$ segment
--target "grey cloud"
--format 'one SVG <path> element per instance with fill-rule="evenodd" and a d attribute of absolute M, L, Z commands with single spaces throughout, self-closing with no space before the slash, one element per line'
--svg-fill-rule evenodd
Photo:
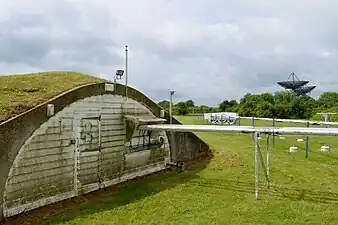
<path fill-rule="evenodd" d="M 176 89 L 175 100 L 194 99 L 197 104 L 215 105 L 224 99 L 239 99 L 247 92 L 255 93 L 282 90 L 275 82 L 287 78 L 292 70 L 302 79 L 308 79 L 317 87 L 312 96 L 317 96 L 323 91 L 336 91 L 338 65 L 337 61 L 338 47 L 338 3 L 332 0 L 322 1 L 272 1 L 266 0 L 246 1 L 212 0 L 206 1 L 154 0 L 130 1 L 86 0 L 81 1 L 69 0 L 56 1 L 46 0 L 42 2 L 30 0 L 32 4 L 26 5 L 27 9 L 23 9 L 17 6 L 6 9 L 6 18 L 0 14 L 0 64 L 2 68 L 0 72 L 13 71 L 12 66 L 20 65 L 20 72 L 39 69 L 44 70 L 73 70 L 95 74 L 109 79 L 117 68 L 124 68 L 124 45 L 129 44 L 129 80 L 131 85 L 139 89 L 155 100 L 167 99 L 169 89 Z M 34 1 L 39 7 L 33 5 Z"/>
<path fill-rule="evenodd" d="M 56 67 L 60 69 L 67 68 L 67 64 L 71 64 L 74 69 L 83 67 L 79 64 L 87 64 L 87 71 L 91 70 L 88 66 L 97 64 L 106 65 L 122 60 L 113 52 L 116 45 L 110 35 L 112 18 L 106 13 L 101 14 L 103 10 L 90 8 L 86 10 L 80 10 L 75 7 L 60 8 L 60 5 L 50 12 L 33 14 L 23 13 L 13 13 L 9 20 L 2 21 L 0 24 L 1 31 L 0 36 L 0 61 L 8 63 L 22 63 L 43 68 Z M 95 25 L 98 30 L 93 30 L 86 26 L 94 27 L 90 19 L 95 19 Z"/>
<path fill-rule="evenodd" d="M 15 16 L 13 20 L 2 22 L 0 24 L 0 60 L 7 63 L 26 62 L 30 64 L 35 64 L 35 62 L 42 59 L 46 55 L 49 50 L 50 44 L 48 38 L 45 37 L 48 28 L 42 17 L 36 16 L 27 17 L 27 21 L 24 16 Z"/>
<path fill-rule="evenodd" d="M 49 50 L 49 45 L 48 41 L 44 39 L 38 40 L 41 38 L 27 38 L 14 36 L 10 35 L 6 35 L 6 37 L 0 37 L 0 50 L 1 48 L 0 56 L 0 60 L 7 63 L 23 62 L 34 65 L 46 55 Z"/>

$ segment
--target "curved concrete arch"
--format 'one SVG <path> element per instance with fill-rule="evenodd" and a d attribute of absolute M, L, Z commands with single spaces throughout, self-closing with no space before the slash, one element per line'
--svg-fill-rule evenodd
<path fill-rule="evenodd" d="M 112 176 L 117 175 L 120 181 L 127 179 L 117 173 L 123 171 L 127 173 L 129 178 L 137 176 L 140 172 L 133 172 L 127 169 L 128 165 L 142 171 L 144 175 L 151 166 L 151 173 L 164 169 L 163 164 L 157 158 L 151 157 L 151 153 L 161 152 L 166 155 L 169 150 L 168 139 L 166 133 L 162 131 L 154 137 L 161 136 L 164 143 L 163 148 L 153 151 L 149 150 L 125 154 L 125 131 L 124 126 L 121 122 L 123 115 L 122 111 L 140 115 L 144 114 L 154 116 L 152 112 L 144 105 L 130 98 L 126 103 L 121 95 L 104 94 L 104 95 L 87 97 L 72 103 L 56 114 L 38 128 L 26 141 L 21 147 L 11 168 L 6 182 L 4 196 L 4 215 L 7 217 L 51 203 L 99 189 L 119 181 Z M 100 152 L 96 150 L 99 145 L 88 146 L 93 152 L 85 152 L 79 151 L 79 160 L 76 160 L 75 145 L 69 144 L 76 134 L 74 128 L 80 128 L 82 118 L 87 122 L 100 122 L 91 117 L 101 115 L 101 135 L 101 148 Z M 121 171 L 112 169 L 116 163 L 123 162 Z M 136 133 L 131 141 L 136 145 L 141 139 Z M 99 137 L 98 132 L 92 131 L 93 138 Z M 156 159 L 156 165 L 147 161 Z M 96 178 L 100 175 L 100 182 Z M 100 174 L 98 169 L 100 165 Z"/>
<path fill-rule="evenodd" d="M 55 114 L 56 115 L 70 105 L 81 100 L 95 96 L 112 95 L 125 97 L 126 87 L 120 84 L 116 84 L 114 90 L 106 90 L 106 83 L 100 83 L 98 84 L 91 84 L 80 86 L 62 94 L 26 112 L 0 124 L 0 171 L 1 175 L 0 186 L 0 195 L 4 196 L 7 181 L 13 165 L 20 151 L 27 142 L 31 141 L 32 135 L 42 126 L 47 123 L 50 119 L 47 115 L 47 104 L 54 104 Z M 187 134 L 189 144 L 180 147 L 182 160 L 188 160 L 210 152 L 210 150 L 208 146 L 196 136 L 192 132 Z M 128 98 L 132 99 L 147 108 L 154 116 L 159 117 L 160 115 L 161 108 L 147 97 L 140 92 L 132 88 L 128 87 Z M 4 198 L 0 196 L 0 212 L 1 218 L 4 214 L 3 206 L 4 204 Z M 181 136 L 179 134 L 174 137 L 168 138 L 169 146 L 172 138 L 180 140 Z M 169 120 L 169 115 L 165 113 L 165 118 Z M 177 121 L 173 118 L 173 123 L 180 123 Z M 49 204 L 47 200 L 45 204 Z M 65 196 L 65 198 L 70 197 L 70 196 Z M 8 213 L 11 215 L 14 213 Z"/>

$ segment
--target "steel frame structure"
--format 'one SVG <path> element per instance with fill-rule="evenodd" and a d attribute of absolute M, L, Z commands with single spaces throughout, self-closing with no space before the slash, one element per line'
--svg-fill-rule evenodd
<path fill-rule="evenodd" d="M 259 188 L 259 162 L 261 163 L 267 183 L 266 184 L 268 188 L 270 184 L 270 144 L 269 139 L 271 135 L 304 135 L 327 136 L 338 136 L 338 128 L 312 128 L 290 127 L 264 127 L 242 126 L 230 126 L 208 125 L 188 125 L 166 124 L 159 124 L 157 125 L 142 125 L 138 126 L 138 129 L 143 130 L 165 131 L 172 132 L 211 132 L 234 133 L 241 133 L 254 134 L 255 148 L 255 194 L 256 200 L 258 200 Z M 266 166 L 264 161 L 262 152 L 260 148 L 259 142 L 259 138 L 260 134 L 267 134 L 266 161 Z"/>

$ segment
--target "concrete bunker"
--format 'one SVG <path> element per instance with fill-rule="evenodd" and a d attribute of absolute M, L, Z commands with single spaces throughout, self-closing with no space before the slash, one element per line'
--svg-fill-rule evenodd
<path fill-rule="evenodd" d="M 192 133 L 185 133 L 158 131 L 144 131 L 136 129 L 138 125 L 147 124 L 168 123 L 169 115 L 163 112 L 160 107 L 144 95 L 136 90 L 128 87 L 128 96 L 125 96 L 125 86 L 119 84 L 100 83 L 85 85 L 60 95 L 20 115 L 0 124 L 0 171 L 1 175 L 0 190 L 0 217 L 8 217 L 49 204 L 96 190 L 134 178 L 166 169 L 172 163 L 192 160 L 210 153 L 209 146 Z M 173 117 L 173 123 L 178 123 Z"/>

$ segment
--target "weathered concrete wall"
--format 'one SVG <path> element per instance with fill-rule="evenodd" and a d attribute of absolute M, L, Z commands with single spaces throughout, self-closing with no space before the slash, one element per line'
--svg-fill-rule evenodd
<path fill-rule="evenodd" d="M 123 115 L 131 115 L 142 116 L 153 115 L 150 110 L 135 100 L 129 99 L 125 102 L 122 96 L 109 94 L 90 97 L 75 102 L 65 108 L 47 121 L 30 136 L 20 150 L 9 173 L 4 194 L 4 212 L 6 217 L 37 207 L 44 205 L 49 202 L 89 192 L 119 181 L 134 177 L 150 168 L 152 172 L 165 168 L 165 157 L 169 155 L 169 146 L 165 132 L 160 132 L 150 138 L 150 143 L 155 143 L 159 135 L 164 138 L 164 144 L 158 148 L 155 144 L 147 147 L 149 136 L 136 130 L 130 142 L 125 143 L 125 128 Z M 154 145 L 154 149 L 148 148 Z"/>
<path fill-rule="evenodd" d="M 125 142 L 126 133 L 123 115 L 130 115 L 159 117 L 160 108 L 141 93 L 133 89 L 128 89 L 128 98 L 123 97 L 126 89 L 121 85 L 117 85 L 114 90 L 107 90 L 105 84 L 95 84 L 78 88 L 62 95 L 26 113 L 0 125 L 0 194 L 4 197 L 0 199 L 0 215 L 10 216 L 28 210 L 68 198 L 127 180 L 137 176 L 141 176 L 164 169 L 170 155 L 175 155 L 174 159 L 188 161 L 207 153 L 209 149 L 207 145 L 191 133 L 168 135 L 164 132 L 151 133 L 135 131 L 131 142 Z M 53 117 L 47 118 L 46 107 L 48 103 L 54 104 L 56 113 Z M 158 143 L 159 136 L 163 137 L 163 144 Z M 179 123 L 175 119 L 173 123 Z"/>

